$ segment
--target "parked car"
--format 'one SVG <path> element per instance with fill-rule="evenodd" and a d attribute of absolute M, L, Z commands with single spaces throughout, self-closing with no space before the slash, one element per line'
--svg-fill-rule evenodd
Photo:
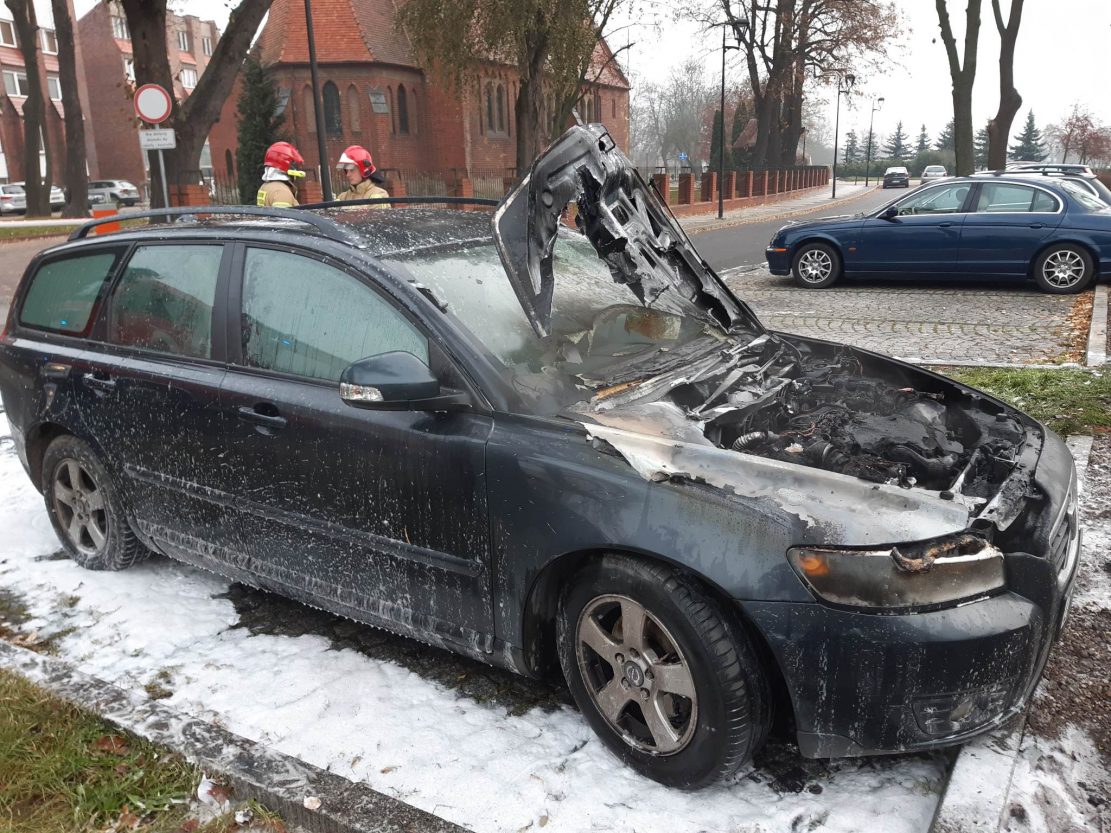
<path fill-rule="evenodd" d="M 910 188 L 910 179 L 908 169 L 903 166 L 888 167 L 884 174 L 882 186 L 885 190 L 889 187 L 899 187 Z"/>
<path fill-rule="evenodd" d="M 53 184 L 50 189 L 50 207 L 51 211 L 56 211 L 61 210 L 65 203 L 65 195 L 61 188 Z M 11 183 L 23 190 L 25 196 L 26 183 L 22 181 L 21 182 Z"/>
<path fill-rule="evenodd" d="M 941 179 L 946 178 L 948 174 L 944 166 L 940 165 L 929 165 L 924 168 L 920 179 L 922 183 L 932 179 Z"/>
<path fill-rule="evenodd" d="M 1002 175 L 989 178 L 977 176 L 949 179 L 923 187 L 872 212 L 789 224 L 777 231 L 765 252 L 770 270 L 775 275 L 793 275 L 798 286 L 824 289 L 843 276 L 888 276 L 906 279 L 954 276 L 1032 278 L 1042 291 L 1059 294 L 1080 292 L 1099 275 L 1111 274 L 1111 211 L 1091 193 L 1068 179 Z"/>
<path fill-rule="evenodd" d="M 530 174 L 489 214 L 428 208 L 382 211 L 354 200 L 341 210 L 205 207 L 136 215 L 194 220 L 90 236 L 91 224 L 32 260 L 16 292 L 0 342 L 0 391 L 19 459 L 38 488 L 63 547 L 80 566 L 104 570 L 125 569 L 155 551 L 280 594 L 531 676 L 561 669 L 586 721 L 622 761 L 664 784 L 691 789 L 732 774 L 761 746 L 777 711 L 793 726 L 803 755 L 822 757 L 927 749 L 966 741 L 1024 710 L 1068 608 L 1079 546 L 1075 466 L 1061 438 L 1005 403 L 930 371 L 849 346 L 769 331 L 699 256 L 680 227 L 599 124 L 572 128 L 533 163 Z M 560 214 L 573 198 L 584 235 L 564 228 Z"/>
<path fill-rule="evenodd" d="M 24 214 L 26 211 L 26 195 L 22 186 L 14 184 L 0 185 L 0 215 L 13 214 Z"/>
<path fill-rule="evenodd" d="M 90 202 L 111 202 L 128 207 L 136 205 L 140 200 L 140 193 L 137 187 L 127 180 L 97 180 L 89 182 L 88 190 Z M 94 196 L 99 196 L 100 199 L 94 200 Z"/>
<path fill-rule="evenodd" d="M 1070 164 L 1062 165 L 1053 165 L 1026 163 L 1013 168 L 1009 166 L 1004 172 L 988 171 L 973 174 L 982 177 L 1004 175 L 1009 176 L 1040 177 L 1071 181 L 1075 183 L 1107 205 L 1111 205 L 1111 190 L 1087 166 Z"/>

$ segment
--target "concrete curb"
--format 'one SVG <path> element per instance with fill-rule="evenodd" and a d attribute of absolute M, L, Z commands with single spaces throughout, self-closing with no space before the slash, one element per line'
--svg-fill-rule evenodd
<path fill-rule="evenodd" d="M 1107 362 L 1107 341 L 1109 290 L 1107 283 L 1095 286 L 1092 314 L 1087 345 L 1086 364 L 1090 367 L 1101 366 Z"/>
<path fill-rule="evenodd" d="M 779 213 L 736 218 L 731 220 L 725 218 L 721 221 L 691 228 L 683 227 L 685 232 L 689 235 L 694 236 L 702 233 L 760 222 L 783 220 L 827 210 L 861 198 L 873 192 L 876 187 L 868 187 L 861 191 L 839 199 L 826 202 L 818 205 L 784 211 Z M 683 218 L 679 218 L 680 226 Z"/>
<path fill-rule="evenodd" d="M 61 661 L 0 641 L 0 666 L 20 675 L 65 700 L 147 740 L 174 749 L 210 775 L 220 774 L 232 788 L 235 800 L 255 799 L 282 816 L 285 821 L 316 833 L 468 833 L 462 828 L 376 791 L 269 748 L 204 721 L 176 711 L 137 692 L 130 692 L 85 674 Z M 321 807 L 314 811 L 304 807 L 306 797 L 319 798 Z"/>
<path fill-rule="evenodd" d="M 998 833 L 1004 822 L 1012 782 L 1025 735 L 1026 712 L 993 731 L 962 746 L 957 755 L 928 833 Z M 1094 438 L 1090 436 L 1070 436 L 1065 440 L 1077 466 L 1079 489 L 1083 490 Z"/>

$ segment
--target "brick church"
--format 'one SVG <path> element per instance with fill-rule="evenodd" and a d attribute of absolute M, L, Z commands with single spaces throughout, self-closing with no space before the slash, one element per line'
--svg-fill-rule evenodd
<path fill-rule="evenodd" d="M 422 69 L 405 34 L 394 27 L 394 0 L 313 0 L 313 22 L 320 81 L 328 172 L 346 146 L 359 143 L 370 150 L 377 164 L 393 181 L 402 180 L 408 193 L 443 193 L 445 179 L 465 171 L 481 192 L 483 182 L 500 197 L 503 178 L 514 170 L 516 150 L 513 117 L 517 83 L 515 67 L 489 62 L 461 93 Z M 305 14 L 303 0 L 275 0 L 255 47 L 263 64 L 271 66 L 285 118 L 284 130 L 305 158 L 310 177 L 320 162 L 309 64 Z M 587 90 L 579 110 L 583 120 L 604 122 L 621 148 L 629 146 L 629 84 L 603 42 L 594 55 L 595 66 L 603 67 L 597 81 Z M 217 177 L 235 177 L 235 92 L 229 98 L 210 137 L 212 166 Z"/>

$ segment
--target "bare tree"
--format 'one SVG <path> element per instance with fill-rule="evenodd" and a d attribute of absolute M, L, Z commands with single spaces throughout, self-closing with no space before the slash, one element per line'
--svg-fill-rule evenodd
<path fill-rule="evenodd" d="M 194 184 L 200 182 L 200 155 L 213 125 L 217 120 L 256 32 L 271 4 L 271 0 L 241 0 L 231 12 L 227 26 L 195 88 L 184 102 L 174 101 L 168 125 L 176 131 L 176 150 L 166 152 L 166 177 L 169 183 Z M 173 82 L 166 41 L 167 0 L 120 0 L 130 29 L 137 85 L 155 83 L 172 92 Z M 152 206 L 161 207 L 161 184 L 156 170 L 152 169 Z"/>
<path fill-rule="evenodd" d="M 39 63 L 38 46 L 39 29 L 34 6 L 32 0 L 5 0 L 5 4 L 12 13 L 18 43 L 24 62 L 28 88 L 27 95 L 22 107 L 24 140 L 23 164 L 28 216 L 49 216 L 51 212 L 49 200 L 52 172 L 49 150 L 44 128 L 45 110 L 42 74 Z M 45 173 L 40 170 L 40 143 L 45 159 Z"/>
<path fill-rule="evenodd" d="M 1003 19 L 999 0 L 991 0 L 995 23 L 1001 39 L 1000 58 L 1000 100 L 996 116 L 989 120 L 987 127 L 988 137 L 988 169 L 1002 170 L 1006 164 L 1008 138 L 1013 121 L 1022 103 L 1022 98 L 1014 85 L 1014 57 L 1024 0 L 1012 0 L 1007 21 Z"/>
<path fill-rule="evenodd" d="M 713 102 L 714 94 L 713 86 L 706 80 L 701 62 L 697 59 L 690 58 L 670 73 L 662 90 L 662 119 L 661 156 L 665 161 L 685 154 L 691 167 L 697 167 L 703 162 L 702 149 L 708 128 L 706 115 Z"/>
<path fill-rule="evenodd" d="M 62 100 L 65 117 L 65 169 L 63 179 L 67 192 L 66 202 L 62 210 L 62 217 L 87 217 L 87 190 L 88 182 L 83 115 L 78 89 L 73 23 L 66 0 L 51 0 L 57 44 Z"/>
<path fill-rule="evenodd" d="M 943 42 L 946 50 L 952 82 L 952 93 L 954 112 L 955 172 L 959 176 L 971 175 L 974 170 L 974 132 L 971 109 L 972 91 L 976 73 L 978 38 L 981 19 L 981 0 L 968 0 L 966 11 L 966 26 L 964 38 L 963 65 L 958 50 L 945 0 L 935 0 Z"/>

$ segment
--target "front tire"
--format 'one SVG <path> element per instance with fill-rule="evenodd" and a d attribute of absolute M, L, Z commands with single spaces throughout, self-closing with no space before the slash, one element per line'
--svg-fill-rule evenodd
<path fill-rule="evenodd" d="M 841 275 L 841 260 L 837 251 L 827 243 L 813 242 L 801 246 L 794 256 L 792 263 L 792 274 L 797 285 L 811 289 L 824 288 L 833 284 Z"/>
<path fill-rule="evenodd" d="M 671 568 L 621 555 L 608 555 L 582 569 L 559 604 L 558 639 L 560 662 L 568 685 L 585 718 L 606 746 L 623 762 L 654 781 L 682 789 L 697 789 L 735 773 L 764 744 L 771 721 L 769 685 L 749 638 L 731 612 L 696 581 Z"/>
<path fill-rule="evenodd" d="M 1053 294 L 1075 294 L 1085 289 L 1094 277 L 1095 269 L 1091 255 L 1084 249 L 1072 244 L 1057 244 L 1049 247 L 1035 260 L 1033 272 L 1034 279 L 1042 291 Z"/>
<path fill-rule="evenodd" d="M 67 552 L 78 565 L 91 570 L 123 570 L 144 559 L 150 553 L 138 540 L 131 529 L 120 498 L 106 469 L 88 444 L 72 435 L 64 435 L 52 440 L 43 457 L 41 480 L 47 511 L 57 534 Z"/>

